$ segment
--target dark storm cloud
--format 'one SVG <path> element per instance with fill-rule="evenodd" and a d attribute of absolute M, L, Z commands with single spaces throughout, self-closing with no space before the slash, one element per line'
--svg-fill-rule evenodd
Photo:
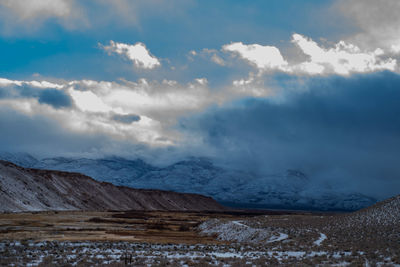
<path fill-rule="evenodd" d="M 219 157 L 235 166 L 269 174 L 282 170 L 292 168 L 300 169 L 319 182 L 340 186 L 352 187 L 367 193 L 373 193 L 379 196 L 385 196 L 400 192 L 400 76 L 392 73 L 379 73 L 371 75 L 360 75 L 347 78 L 342 77 L 318 78 L 309 79 L 301 90 L 295 92 L 289 88 L 284 89 L 280 98 L 269 99 L 248 99 L 220 108 L 213 108 L 201 115 L 184 119 L 181 123 L 182 129 L 203 139 L 205 145 L 217 151 Z"/>
<path fill-rule="evenodd" d="M 100 144 L 104 145 L 108 142 L 104 137 L 97 135 L 90 136 L 82 134 L 75 134 L 65 130 L 57 122 L 42 116 L 27 116 L 7 108 L 0 106 L 0 151 L 17 151 L 31 153 L 41 155 L 54 155 L 72 153 L 86 153 L 95 152 L 100 149 Z"/>

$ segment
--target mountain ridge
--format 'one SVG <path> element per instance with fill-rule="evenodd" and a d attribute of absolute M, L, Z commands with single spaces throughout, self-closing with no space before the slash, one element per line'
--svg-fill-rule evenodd
<path fill-rule="evenodd" d="M 224 210 L 225 208 L 213 199 L 209 197 L 198 194 L 192 194 L 172 192 L 163 190 L 135 189 L 122 186 L 116 186 L 108 182 L 99 182 L 88 176 L 78 173 L 74 173 L 62 171 L 45 170 L 21 167 L 10 162 L 0 160 L 0 212 L 7 212 L 33 211 L 52 210 L 98 210 L 102 211 L 107 210 L 177 210 L 181 211 Z"/>
<path fill-rule="evenodd" d="M 344 192 L 321 185 L 313 183 L 307 175 L 299 170 L 289 169 L 280 173 L 261 176 L 250 172 L 227 169 L 217 165 L 210 159 L 193 157 L 179 161 L 164 167 L 157 167 L 147 163 L 141 159 L 131 160 L 118 157 L 109 157 L 96 159 L 57 157 L 34 161 L 30 155 L 13 156 L 21 162 L 26 161 L 31 167 L 43 169 L 60 170 L 83 173 L 100 181 L 106 181 L 114 184 L 145 189 L 158 189 L 189 193 L 197 193 L 209 196 L 222 203 L 232 203 L 232 206 L 246 208 L 246 207 L 294 209 L 329 210 L 357 210 L 369 206 L 376 202 L 375 198 L 356 192 Z"/>

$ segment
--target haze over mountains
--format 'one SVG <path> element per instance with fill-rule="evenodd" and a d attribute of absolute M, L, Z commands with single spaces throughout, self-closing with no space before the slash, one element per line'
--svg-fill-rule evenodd
<path fill-rule="evenodd" d="M 98 159 L 57 157 L 53 158 L 37 159 L 28 154 L 19 153 L 1 153 L 0 158 L 13 162 L 24 167 L 75 172 L 87 175 L 97 180 L 135 188 L 169 190 L 178 192 L 195 193 L 210 196 L 222 203 L 236 207 L 261 208 L 305 209 L 328 210 L 356 210 L 373 204 L 377 199 L 358 192 L 350 192 L 327 185 L 314 183 L 307 175 L 297 170 L 288 170 L 284 172 L 271 175 L 261 176 L 254 173 L 227 169 L 216 165 L 210 159 L 202 158 L 190 158 L 186 160 L 177 162 L 165 167 L 157 167 L 140 160 L 130 160 L 118 157 L 110 157 Z"/>

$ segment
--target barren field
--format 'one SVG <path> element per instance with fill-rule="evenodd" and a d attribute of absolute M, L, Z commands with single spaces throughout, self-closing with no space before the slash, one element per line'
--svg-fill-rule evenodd
<path fill-rule="evenodd" d="M 212 237 L 204 237 L 197 234 L 195 227 L 209 218 L 222 215 L 215 215 L 199 213 L 155 212 L 93 212 L 63 211 L 61 212 L 48 212 L 26 213 L 4 214 L 0 215 L 0 235 L 1 239 L 20 240 L 30 239 L 40 241 L 118 241 L 141 242 L 174 243 L 202 243 L 217 242 Z"/>
<path fill-rule="evenodd" d="M 54 264 L 86 266 L 217 266 L 260 266 L 268 264 L 277 265 L 345 265 L 400 266 L 400 240 L 398 230 L 390 226 L 377 228 L 360 225 L 346 225 L 348 214 L 324 214 L 293 212 L 243 212 L 237 211 L 213 213 L 209 212 L 146 212 L 140 211 L 118 212 L 90 212 L 65 211 L 61 212 L 47 212 L 0 214 L 0 266 L 53 266 Z"/>

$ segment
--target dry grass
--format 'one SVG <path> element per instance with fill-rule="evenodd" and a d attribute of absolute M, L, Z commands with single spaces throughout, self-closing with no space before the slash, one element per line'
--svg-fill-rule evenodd
<path fill-rule="evenodd" d="M 367 263 L 373 266 L 390 266 L 400 263 L 400 237 L 398 229 L 381 227 L 377 228 L 366 227 L 359 225 L 352 227 L 340 227 L 347 216 L 342 214 L 272 213 L 267 216 L 256 213 L 225 212 L 221 213 L 186 212 L 78 212 L 64 211 L 9 214 L 0 214 L 0 266 L 10 266 L 15 263 L 19 266 L 30 264 L 42 266 L 72 266 L 127 266 L 142 266 L 146 265 L 157 266 L 245 266 L 284 265 L 321 266 L 348 263 L 354 266 L 361 266 Z M 239 222 L 247 227 L 255 228 L 272 233 L 285 233 L 289 237 L 279 242 L 234 243 L 228 240 L 216 239 L 217 235 L 202 235 L 199 231 L 199 224 L 216 219 L 221 222 Z M 320 233 L 326 234 L 327 238 L 318 246 L 313 243 L 320 237 Z"/>
<path fill-rule="evenodd" d="M 140 211 L 124 212 L 93 212 L 71 211 L 59 211 L 57 212 L 40 212 L 20 213 L 0 214 L 0 240 L 20 240 L 29 239 L 37 241 L 82 241 L 86 240 L 91 241 L 126 241 L 137 242 L 190 244 L 201 243 L 220 243 L 213 238 L 199 235 L 196 227 L 201 223 L 211 218 L 217 218 L 236 219 L 244 216 L 226 213 L 179 212 L 164 212 L 158 211 L 144 212 Z"/>

